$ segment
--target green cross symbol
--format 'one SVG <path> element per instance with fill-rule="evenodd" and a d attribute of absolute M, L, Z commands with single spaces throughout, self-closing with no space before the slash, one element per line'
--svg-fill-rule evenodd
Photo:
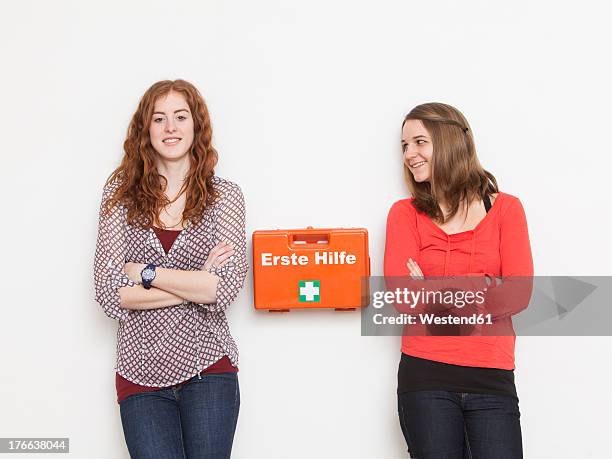
<path fill-rule="evenodd" d="M 320 280 L 303 280 L 299 282 L 299 302 L 320 302 Z"/>

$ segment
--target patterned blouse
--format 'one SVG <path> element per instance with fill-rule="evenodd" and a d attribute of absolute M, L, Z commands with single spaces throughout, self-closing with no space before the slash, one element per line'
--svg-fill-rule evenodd
<path fill-rule="evenodd" d="M 244 196 L 236 184 L 215 176 L 212 183 L 220 195 L 214 204 L 206 207 L 201 221 L 195 225 L 188 221 L 167 254 L 153 229 L 146 230 L 126 223 L 127 208 L 118 204 L 107 215 L 103 215 L 104 203 L 112 196 L 118 185 L 118 179 L 104 187 L 99 218 L 99 226 L 94 263 L 95 298 L 109 317 L 118 320 L 116 371 L 126 379 L 137 384 L 153 387 L 164 387 L 180 383 L 196 375 L 226 354 L 234 366 L 238 366 L 238 351 L 230 332 L 225 312 L 243 286 L 247 271 Z M 126 262 L 151 263 L 164 268 L 186 270 L 201 270 L 211 249 L 220 241 L 233 242 L 235 253 L 223 267 L 211 270 L 219 279 L 216 294 L 216 303 L 206 304 L 185 301 L 174 306 L 147 310 L 133 310 L 120 307 L 119 287 L 135 285 L 122 270 Z"/>

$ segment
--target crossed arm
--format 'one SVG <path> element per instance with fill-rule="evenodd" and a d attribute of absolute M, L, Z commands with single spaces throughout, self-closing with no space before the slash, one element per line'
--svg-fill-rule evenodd
<path fill-rule="evenodd" d="M 124 211 L 116 205 L 107 213 L 102 211 L 105 203 L 113 191 L 113 184 L 105 186 L 100 210 L 98 235 L 94 260 L 94 275 L 95 299 L 102 307 L 108 317 L 118 320 L 126 320 L 133 311 L 154 309 L 177 305 L 186 301 L 210 311 L 223 311 L 234 301 L 243 285 L 247 271 L 244 197 L 238 185 L 225 183 L 222 189 L 222 195 L 213 209 L 215 220 L 214 239 L 219 242 L 210 252 L 206 261 L 200 270 L 184 270 L 157 268 L 155 278 L 150 289 L 145 289 L 140 283 L 141 278 L 140 273 L 145 265 L 140 263 L 125 263 L 126 244 Z"/>
<path fill-rule="evenodd" d="M 140 284 L 141 278 L 140 273 L 146 264 L 129 262 L 125 264 L 124 271 L 130 280 L 138 284 L 131 286 L 124 286 L 119 289 L 119 294 L 122 308 L 140 310 L 160 308 L 179 304 L 186 300 L 191 302 L 208 304 L 216 302 L 216 294 L 219 277 L 207 271 L 212 267 L 219 268 L 225 265 L 234 253 L 234 249 L 232 244 L 221 242 L 212 249 L 202 269 L 198 271 L 191 271 L 156 267 L 156 276 L 151 284 L 151 288 L 147 290 Z"/>

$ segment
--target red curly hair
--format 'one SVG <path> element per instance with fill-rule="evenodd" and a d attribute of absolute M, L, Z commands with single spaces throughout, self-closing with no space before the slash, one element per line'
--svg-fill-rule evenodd
<path fill-rule="evenodd" d="M 152 85 L 142 97 L 129 125 L 124 146 L 124 155 L 120 165 L 113 172 L 106 181 L 106 186 L 118 178 L 120 183 L 112 196 L 106 201 L 105 211 L 107 212 L 119 202 L 128 208 L 127 223 L 148 229 L 153 225 L 164 228 L 163 224 L 158 218 L 163 207 L 171 203 L 164 193 L 167 182 L 166 178 L 158 173 L 155 160 L 157 153 L 152 146 L 149 135 L 149 128 L 152 118 L 155 102 L 172 91 L 180 93 L 185 97 L 191 111 L 194 122 L 194 139 L 190 149 L 191 167 L 179 194 L 186 188 L 186 200 L 182 222 L 191 220 L 193 224 L 199 222 L 206 206 L 212 204 L 217 197 L 217 193 L 212 184 L 212 179 L 219 155 L 212 145 L 212 128 L 208 110 L 203 98 L 195 86 L 183 79 L 160 81 Z"/>

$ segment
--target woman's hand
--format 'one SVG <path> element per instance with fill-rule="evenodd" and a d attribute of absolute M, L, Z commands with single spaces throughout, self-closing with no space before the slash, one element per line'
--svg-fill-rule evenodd
<path fill-rule="evenodd" d="M 130 280 L 137 283 L 142 283 L 141 272 L 146 266 L 146 264 L 141 263 L 127 262 L 124 267 L 124 271 L 127 275 Z"/>
<path fill-rule="evenodd" d="M 415 261 L 410 258 L 409 259 L 407 263 L 407 266 L 410 272 L 411 277 L 416 280 L 424 280 L 424 276 L 419 266 Z"/>
<path fill-rule="evenodd" d="M 219 268 L 225 265 L 229 260 L 229 259 L 235 252 L 233 244 L 222 241 L 217 244 L 209 253 L 208 257 L 202 269 L 209 272 L 213 268 Z"/>

